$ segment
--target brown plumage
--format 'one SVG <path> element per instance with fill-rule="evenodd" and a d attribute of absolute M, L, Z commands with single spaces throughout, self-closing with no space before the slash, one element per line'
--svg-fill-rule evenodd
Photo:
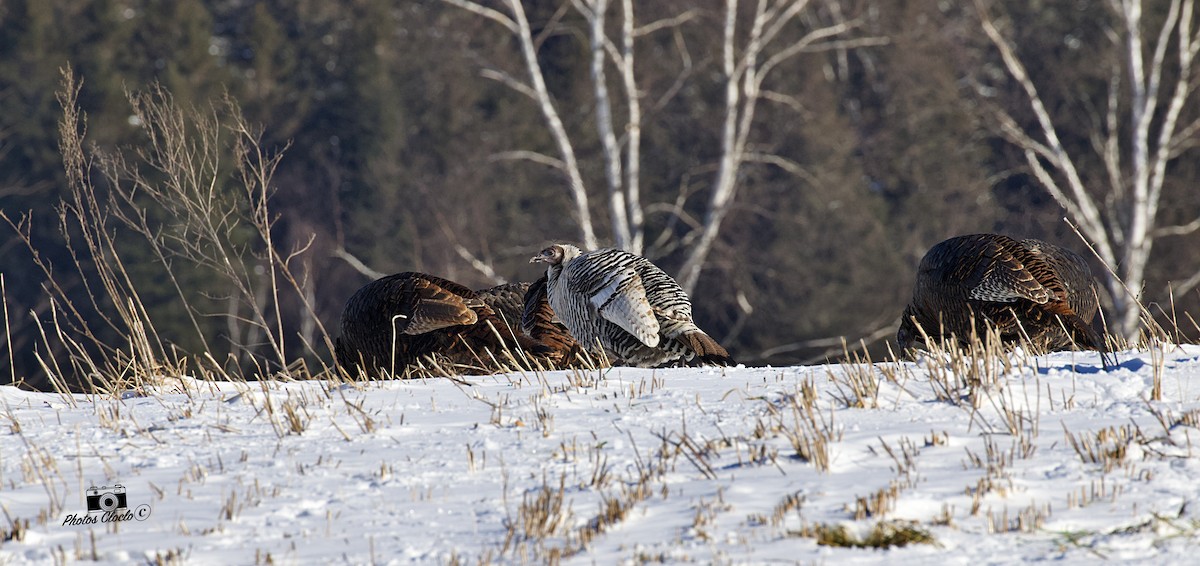
<path fill-rule="evenodd" d="M 501 360 L 500 352 L 515 345 L 531 354 L 554 358 L 562 355 L 523 333 L 518 324 L 524 310 L 524 295 L 530 284 L 516 282 L 476 292 L 454 282 L 423 273 L 403 272 L 376 280 L 359 289 L 348 301 L 342 315 L 341 334 L 335 345 L 338 363 L 353 375 L 361 368 L 371 373 L 387 370 L 392 375 L 403 376 L 407 367 L 426 356 L 439 355 L 450 363 L 496 371 L 490 352 Z"/>
<path fill-rule="evenodd" d="M 1102 351 L 1102 363 L 1108 367 L 1104 339 L 1091 326 L 1098 309 L 1093 277 L 1084 259 L 1071 251 L 1034 239 L 1018 240 L 999 234 L 974 234 L 947 239 L 930 249 L 920 263 L 912 301 L 905 309 L 896 339 L 903 352 L 925 341 L 921 329 L 933 340 L 952 338 L 965 345 L 973 331 L 983 337 L 987 325 L 995 327 L 1004 343 L 1013 343 L 1027 336 L 1033 344 L 1052 350 L 1075 346 Z"/>
<path fill-rule="evenodd" d="M 505 284 L 476 292 L 480 298 L 495 310 L 510 327 L 530 338 L 546 348 L 545 355 L 553 362 L 550 367 L 563 367 L 571 365 L 576 356 L 581 350 L 569 331 L 558 319 L 549 304 L 546 294 L 547 277 L 544 275 L 534 282 L 521 282 Z"/>

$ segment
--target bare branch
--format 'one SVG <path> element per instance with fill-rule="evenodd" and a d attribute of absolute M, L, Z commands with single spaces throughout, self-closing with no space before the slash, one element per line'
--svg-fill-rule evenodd
<path fill-rule="evenodd" d="M 841 39 L 826 41 L 815 41 L 810 44 L 802 51 L 806 53 L 812 53 L 837 50 L 838 51 L 867 47 L 875 47 L 891 45 L 892 41 L 888 38 L 884 37 L 863 37 L 865 38 L 845 39 Z"/>
<path fill-rule="evenodd" d="M 1195 232 L 1200 229 L 1200 217 L 1197 218 L 1186 224 L 1162 227 L 1158 228 L 1152 232 L 1152 236 L 1156 238 L 1160 237 L 1188 235 Z"/>
<path fill-rule="evenodd" d="M 689 9 L 681 14 L 668 18 L 657 20 L 648 24 L 634 28 L 631 35 L 636 38 L 651 34 L 662 29 L 675 28 L 693 20 L 697 17 L 698 13 L 695 9 Z"/>
<path fill-rule="evenodd" d="M 979 13 L 982 29 L 999 51 L 1009 73 L 1025 91 L 1027 99 L 1036 117 L 1050 152 L 1054 155 L 1053 161 L 1057 169 L 1065 175 L 1071 195 L 1070 199 L 1075 209 L 1072 213 L 1087 234 L 1107 257 L 1116 258 L 1107 239 L 1100 211 L 1095 201 L 1086 190 L 1073 162 L 1062 145 L 1053 122 L 1023 64 L 1016 55 L 1012 45 L 997 29 L 987 9 L 980 0 L 976 0 L 975 4 Z M 1031 151 L 1026 151 L 1027 161 L 1037 170 L 1042 168 L 1031 156 Z M 1065 194 L 1060 190 L 1056 199 L 1066 203 Z M 1039 175 L 1039 179 L 1045 180 L 1048 176 Z"/>
<path fill-rule="evenodd" d="M 682 34 L 676 29 L 673 34 L 675 43 L 679 50 L 682 68 L 672 84 L 652 105 L 652 111 L 656 111 L 664 107 L 681 90 L 687 79 L 693 73 L 693 62 Z"/>
<path fill-rule="evenodd" d="M 1175 137 L 1178 120 L 1187 100 L 1192 93 L 1191 76 L 1193 61 L 1200 46 L 1200 42 L 1191 33 L 1193 0 L 1187 0 L 1179 7 L 1179 0 L 1172 2 L 1172 15 L 1177 9 L 1183 13 L 1178 19 L 1179 69 L 1179 76 L 1166 113 L 1160 125 L 1158 144 L 1153 161 L 1153 168 L 1150 178 L 1150 198 L 1151 212 L 1156 211 L 1165 179 L 1167 164 L 1170 158 L 1172 141 Z M 1159 50 L 1165 50 L 1170 32 L 1168 25 L 1175 25 L 1170 16 L 1160 35 Z M 1161 73 L 1161 69 L 1156 69 L 1155 77 Z"/>
<path fill-rule="evenodd" d="M 1200 118 L 1179 129 L 1171 140 L 1169 158 L 1174 159 L 1184 152 L 1200 145 L 1200 140 L 1195 139 L 1197 132 L 1200 131 Z"/>
<path fill-rule="evenodd" d="M 792 95 L 770 90 L 762 90 L 759 95 L 764 99 L 784 105 L 790 108 L 798 114 L 807 117 L 810 113 L 807 112 L 804 105 L 797 96 Z"/>
<path fill-rule="evenodd" d="M 1116 194 L 1121 195 L 1125 192 L 1125 186 L 1122 181 L 1119 137 L 1119 127 L 1117 114 L 1119 107 L 1120 72 L 1119 67 L 1113 67 L 1109 84 L 1109 95 L 1107 100 L 1106 125 L 1106 137 L 1102 155 L 1111 188 Z"/>
<path fill-rule="evenodd" d="M 700 222 L 685 210 L 685 205 L 691 193 L 691 173 L 685 173 L 680 180 L 679 187 L 675 200 L 672 204 L 661 203 L 648 206 L 646 212 L 650 214 L 661 212 L 668 214 L 668 219 L 658 236 L 647 248 L 647 257 L 655 256 L 659 257 L 671 253 L 681 245 L 690 242 L 690 234 L 697 232 L 701 227 Z M 688 235 L 683 238 L 674 239 L 676 226 L 680 221 L 690 228 Z M 676 246 L 668 246 L 670 242 L 675 242 Z"/>
<path fill-rule="evenodd" d="M 490 263 L 481 260 L 466 248 L 460 244 L 454 242 L 454 248 L 457 254 L 476 270 L 490 281 L 497 285 L 506 283 L 504 278 L 498 276 Z"/>
<path fill-rule="evenodd" d="M 505 282 L 503 278 L 497 276 L 491 264 L 480 259 L 458 241 L 459 232 L 453 229 L 445 215 L 436 207 L 430 208 L 445 238 L 452 246 L 457 254 L 473 268 L 494 284 L 501 284 Z M 421 187 L 422 192 L 428 193 L 427 188 Z"/>
<path fill-rule="evenodd" d="M 755 34 L 760 44 L 758 51 L 769 45 L 787 25 L 793 21 L 809 4 L 809 0 L 797 0 L 790 3 L 778 5 L 775 10 L 761 11 L 764 4 L 760 3 L 760 12 L 763 16 L 763 23 L 774 21 L 767 27 L 756 26 Z M 800 42 L 805 42 L 804 38 Z"/>
<path fill-rule="evenodd" d="M 485 78 L 499 82 L 528 97 L 536 101 L 539 101 L 539 95 L 533 88 L 504 72 L 492 69 L 484 69 L 479 73 Z"/>
<path fill-rule="evenodd" d="M 1143 35 L 1143 0 L 1109 0 L 1119 25 L 1109 30 L 1110 41 L 1121 52 L 1111 71 L 1103 121 L 1089 137 L 1103 164 L 1103 175 L 1111 187 L 1102 212 L 1091 193 L 1085 191 L 1075 163 L 1059 140 L 1052 119 L 1010 40 L 999 32 L 982 0 L 976 0 L 981 26 L 1002 57 L 1008 75 L 1023 88 L 1045 142 L 1039 143 L 1006 115 L 1000 113 L 1002 135 L 1025 152 L 1025 158 L 1040 183 L 1080 226 L 1082 234 L 1109 270 L 1105 278 L 1115 310 L 1116 329 L 1127 338 L 1133 338 L 1145 310 L 1137 299 L 1145 283 L 1145 273 L 1154 241 L 1161 237 L 1191 234 L 1200 229 L 1200 218 L 1179 226 L 1155 227 L 1169 162 L 1196 143 L 1193 137 L 1200 128 L 1200 119 L 1180 128 L 1179 120 L 1196 91 L 1193 75 L 1200 46 L 1200 35 L 1194 28 L 1194 0 L 1171 0 L 1155 33 Z M 1128 103 L 1121 102 L 1121 85 L 1128 85 Z M 1127 109 L 1125 126 L 1120 125 L 1122 108 Z M 1169 53 L 1173 45 L 1177 52 L 1173 58 Z M 1197 284 L 1189 279 L 1186 290 Z"/>
<path fill-rule="evenodd" d="M 724 218 L 730 210 L 738 189 L 737 177 L 739 168 L 746 158 L 746 150 L 754 120 L 756 104 L 762 96 L 761 86 L 772 71 L 781 63 L 805 51 L 818 42 L 843 35 L 858 26 L 856 22 L 843 22 L 811 30 L 799 39 L 779 49 L 760 63 L 765 51 L 787 26 L 797 19 L 810 3 L 805 0 L 770 5 L 764 0 L 758 2 L 745 47 L 740 57 L 735 57 L 736 47 L 737 0 L 727 0 L 724 33 L 723 66 L 726 83 L 725 118 L 722 133 L 721 158 L 702 228 L 680 271 L 680 285 L 688 292 L 693 291 L 703 265 L 715 241 Z M 830 42 L 830 48 L 843 44 Z"/>
<path fill-rule="evenodd" d="M 498 11 L 467 0 L 444 0 L 442 1 L 499 23 L 505 27 L 514 34 L 520 33 L 517 23 L 507 16 Z"/>
<path fill-rule="evenodd" d="M 519 28 L 518 35 L 526 65 L 541 109 L 562 156 L 569 183 L 569 189 L 576 206 L 575 216 L 579 223 L 584 246 L 589 249 L 596 249 L 597 241 L 592 225 L 590 209 L 586 189 L 578 167 L 574 150 L 564 126 L 553 104 L 542 73 L 533 44 L 529 24 L 520 0 L 508 0 Z"/>
<path fill-rule="evenodd" d="M 1033 171 L 1035 176 L 1051 196 L 1072 216 L 1078 218 L 1077 214 L 1081 214 L 1076 203 L 1067 196 L 1048 170 L 1043 166 L 1034 151 L 1029 148 L 1025 148 L 1024 153 L 1027 163 Z M 1111 256 L 1102 256 L 1105 261 L 1115 261 Z"/>
<path fill-rule="evenodd" d="M 565 172 L 565 165 L 563 161 L 538 152 L 523 150 L 516 150 L 514 151 L 501 152 L 490 155 L 488 159 L 493 161 L 514 160 L 526 160 L 548 166 Z"/>
<path fill-rule="evenodd" d="M 1176 286 L 1168 285 L 1168 292 L 1172 292 L 1179 295 L 1183 295 L 1188 293 L 1200 285 L 1200 269 L 1198 271 Z"/>
<path fill-rule="evenodd" d="M 1000 123 L 1001 132 L 1010 142 L 1017 146 L 1033 152 L 1053 164 L 1056 168 L 1060 168 L 1059 157 L 1048 147 L 1029 136 L 1008 113 L 998 107 L 993 109 L 993 113 Z"/>
<path fill-rule="evenodd" d="M 806 51 L 817 51 L 846 48 L 852 44 L 848 42 L 830 42 L 816 47 L 820 40 L 841 35 L 855 28 L 857 22 L 850 21 L 811 31 L 800 40 L 774 54 L 763 63 L 758 75 L 763 78 L 775 67 L 786 60 Z M 879 45 L 886 44 L 886 40 L 879 38 L 864 38 L 855 41 L 854 45 Z"/>
<path fill-rule="evenodd" d="M 636 253 L 641 253 L 644 239 L 644 216 L 640 199 L 640 168 L 641 124 L 642 116 L 639 91 L 634 73 L 634 17 L 632 0 L 622 0 L 622 82 L 625 92 L 628 110 L 626 152 L 626 177 L 625 182 L 631 249 Z"/>
<path fill-rule="evenodd" d="M 442 0 L 450 4 L 501 23 L 518 39 L 525 66 L 530 78 L 530 86 L 514 80 L 499 72 L 492 72 L 484 76 L 500 80 L 536 100 L 561 155 L 562 163 L 561 170 L 567 174 L 568 191 L 575 205 L 574 215 L 579 225 L 583 245 L 589 249 L 597 248 L 597 240 L 592 225 L 590 207 L 586 189 L 569 136 L 556 109 L 546 86 L 543 74 L 538 61 L 535 43 L 521 0 L 506 0 L 512 14 L 512 18 L 495 10 L 483 7 L 468 0 Z"/>
<path fill-rule="evenodd" d="M 754 152 L 748 152 L 743 159 L 747 162 L 753 162 L 773 165 L 807 181 L 815 185 L 818 181 L 810 172 L 794 161 L 778 155 Z"/>
<path fill-rule="evenodd" d="M 735 55 L 737 0 L 727 0 L 723 50 L 723 69 L 726 77 L 725 94 L 725 116 L 721 139 L 722 147 L 720 163 L 699 240 L 681 267 L 679 281 L 685 292 L 692 293 L 698 280 L 701 268 L 714 241 L 721 221 L 728 210 L 728 204 L 736 188 L 736 173 L 742 157 L 738 147 L 739 134 L 738 127 L 739 112 L 744 119 L 747 111 L 741 108 L 741 90 L 738 85 L 742 73 L 751 73 L 756 59 L 764 17 L 764 3 L 760 1 L 748 48 L 741 64 L 735 62 Z M 746 80 L 748 86 L 752 81 Z"/>
<path fill-rule="evenodd" d="M 374 270 L 368 266 L 356 256 L 350 253 L 341 246 L 338 246 L 331 255 L 343 260 L 358 272 L 373 280 L 379 279 L 386 276 L 385 273 Z"/>

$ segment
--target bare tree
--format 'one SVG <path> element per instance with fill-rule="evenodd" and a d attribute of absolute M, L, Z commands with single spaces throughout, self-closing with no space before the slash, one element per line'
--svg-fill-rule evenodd
<path fill-rule="evenodd" d="M 727 82 L 720 156 L 703 218 L 681 242 L 690 244 L 680 274 L 683 287 L 692 291 L 737 194 L 739 168 L 746 163 L 757 101 L 772 94 L 763 90 L 764 82 L 781 64 L 802 53 L 876 43 L 882 41 L 845 39 L 860 23 L 855 20 L 841 20 L 831 25 L 810 25 L 801 18 L 814 4 L 808 0 L 757 1 L 750 35 L 742 38 L 737 31 L 739 0 L 728 0 L 725 6 L 722 72 Z M 606 26 L 610 12 L 608 0 L 572 0 L 572 4 L 588 23 L 595 116 L 605 174 L 607 202 L 615 246 L 640 254 L 645 244 L 644 209 L 640 194 L 642 99 L 635 73 L 634 39 L 659 30 L 676 28 L 694 21 L 694 9 L 638 27 L 631 0 L 623 0 L 618 22 L 619 37 L 614 41 Z M 558 158 L 521 150 L 511 155 L 558 167 L 567 175 L 584 245 L 592 249 L 596 243 L 588 202 L 588 194 L 570 138 L 549 95 L 522 3 L 518 0 L 505 0 L 506 13 L 469 0 L 442 0 L 447 3 L 500 23 L 518 38 L 529 77 L 528 83 L 492 69 L 483 73 L 534 99 L 539 104 L 559 151 Z M 625 121 L 618 126 L 606 71 L 610 64 L 620 71 Z M 761 156 L 756 160 L 770 162 L 773 156 Z"/>
<path fill-rule="evenodd" d="M 592 0 L 588 5 L 576 0 L 575 5 L 588 21 L 590 29 L 592 64 L 591 69 L 595 88 L 597 129 L 601 137 L 614 242 L 617 247 L 636 253 L 641 253 L 644 238 L 643 217 L 639 193 L 641 111 L 636 81 L 633 73 L 634 59 L 633 49 L 634 19 L 631 0 L 622 0 L 621 47 L 619 54 L 605 31 L 606 14 L 609 0 Z M 620 71 L 628 109 L 626 174 L 622 176 L 622 156 L 614 126 L 611 101 L 608 92 L 605 68 L 609 52 Z"/>
<path fill-rule="evenodd" d="M 1200 48 L 1200 33 L 1195 25 L 1194 0 L 1172 0 L 1158 30 L 1150 29 L 1143 17 L 1143 0 L 1108 0 L 1114 22 L 1108 33 L 1121 55 L 1112 64 L 1105 118 L 1094 133 L 1094 149 L 1099 155 L 1104 171 L 1086 171 L 1080 155 L 1073 155 L 1061 140 L 1060 132 L 1065 124 L 1056 123 L 1012 41 L 1002 30 L 998 20 L 981 0 L 976 0 L 982 29 L 999 52 L 1009 77 L 1020 85 L 1036 119 L 1036 126 L 1024 128 L 1005 110 L 997 109 L 1001 134 L 1022 150 L 1026 161 L 1040 183 L 1076 223 L 1111 272 L 1104 279 L 1113 304 L 1113 331 L 1129 339 L 1137 336 L 1141 311 L 1139 299 L 1154 241 L 1162 236 L 1187 234 L 1200 229 L 1200 217 L 1182 226 L 1159 227 L 1158 216 L 1169 163 L 1195 146 L 1200 119 L 1185 121 L 1184 108 L 1196 105 L 1196 56 Z"/>
<path fill-rule="evenodd" d="M 490 70 L 484 72 L 485 77 L 500 81 L 537 102 L 559 151 L 561 160 L 530 152 L 520 152 L 526 156 L 539 162 L 554 165 L 568 177 L 570 194 L 575 206 L 575 215 L 578 222 L 583 243 L 590 249 L 598 245 L 592 223 L 588 194 L 578 164 L 573 145 L 546 86 L 542 69 L 537 60 L 536 48 L 524 7 L 520 0 L 506 0 L 511 16 L 468 0 L 443 0 L 446 2 L 495 21 L 507 28 L 520 42 L 522 57 L 529 74 L 529 83 L 524 82 L 500 71 Z"/>
<path fill-rule="evenodd" d="M 801 17 L 810 4 L 808 0 L 772 3 L 758 0 L 750 33 L 739 53 L 737 30 L 738 0 L 727 0 L 724 23 L 722 69 L 725 79 L 725 101 L 721 157 L 702 227 L 680 271 L 680 285 L 689 292 L 694 289 L 703 266 L 737 194 L 739 169 L 747 157 L 747 145 L 752 130 L 757 102 L 766 94 L 763 89 L 764 82 L 780 64 L 802 53 L 849 46 L 851 42 L 838 41 L 859 24 L 855 21 L 844 21 L 810 30 L 797 39 L 788 40 L 784 31 Z M 875 38 L 852 42 L 859 45 L 880 43 Z"/>

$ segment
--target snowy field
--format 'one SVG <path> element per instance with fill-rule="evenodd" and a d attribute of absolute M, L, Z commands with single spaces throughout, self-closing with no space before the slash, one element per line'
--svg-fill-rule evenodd
<path fill-rule="evenodd" d="M 1103 372 L 1095 353 L 1079 352 L 971 364 L 948 355 L 913 363 L 770 368 L 640 370 L 620 367 L 601 372 L 560 372 L 330 386 L 319 382 L 212 383 L 178 379 L 115 399 L 35 393 L 0 386 L 0 563 L 95 561 L 102 563 L 542 563 L 875 563 L 1000 564 L 1032 561 L 1194 563 L 1200 543 L 1200 460 L 1192 447 L 1200 438 L 1200 346 L 1118 353 L 1119 367 Z M 121 485 L 127 506 L 114 515 L 88 511 L 87 489 L 96 486 L 92 507 L 114 505 Z"/>

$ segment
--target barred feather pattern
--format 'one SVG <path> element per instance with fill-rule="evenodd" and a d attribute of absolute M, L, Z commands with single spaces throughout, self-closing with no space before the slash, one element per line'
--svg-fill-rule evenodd
<path fill-rule="evenodd" d="M 531 286 L 530 282 L 512 282 L 476 291 L 478 298 L 488 305 L 513 328 L 518 328 L 525 308 L 525 296 Z"/>
<path fill-rule="evenodd" d="M 521 329 L 525 334 L 549 348 L 551 352 L 549 356 L 558 366 L 565 367 L 573 365 L 583 350 L 567 328 L 561 321 L 549 303 L 547 287 L 549 278 L 544 275 L 537 280 L 529 284 L 523 297 L 523 309 L 521 315 Z"/>
<path fill-rule="evenodd" d="M 1017 240 L 1001 234 L 974 234 L 947 239 L 930 249 L 920 263 L 912 300 L 905 310 L 897 336 L 898 345 L 905 350 L 923 341 L 921 330 L 933 339 L 953 338 L 965 344 L 974 330 L 981 337 L 989 324 L 998 331 L 1003 342 L 1015 342 L 1026 336 L 1034 343 L 1051 350 L 1077 346 L 1101 351 L 1104 364 L 1108 365 L 1103 337 L 1091 326 L 1098 310 L 1094 279 L 1084 259 L 1074 252 L 1036 239 Z"/>
<path fill-rule="evenodd" d="M 652 367 L 680 360 L 691 360 L 697 357 L 704 363 L 730 365 L 735 363 L 726 350 L 693 323 L 690 298 L 673 279 L 647 259 L 621 250 L 601 249 L 584 253 L 574 246 L 559 244 L 548 248 L 531 260 L 549 262 L 547 287 L 550 306 L 580 343 L 588 347 L 598 345 L 619 363 L 644 367 Z"/>

